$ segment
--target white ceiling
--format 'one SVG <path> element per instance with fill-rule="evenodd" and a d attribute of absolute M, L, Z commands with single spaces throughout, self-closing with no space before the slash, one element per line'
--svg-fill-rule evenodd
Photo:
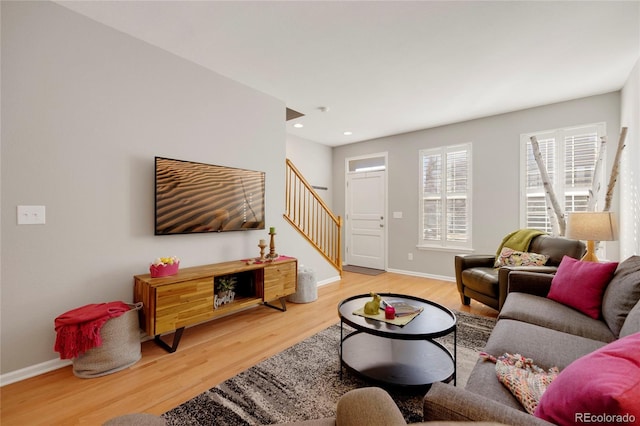
<path fill-rule="evenodd" d="M 544 1 L 374 1 L 254 1 L 57 1 L 61 5 L 284 101 L 286 106 L 307 115 L 287 123 L 287 131 L 299 137 L 334 146 L 618 90 L 623 86 L 640 54 L 640 1 Z M 300 130 L 292 127 L 293 123 L 305 124 Z"/>

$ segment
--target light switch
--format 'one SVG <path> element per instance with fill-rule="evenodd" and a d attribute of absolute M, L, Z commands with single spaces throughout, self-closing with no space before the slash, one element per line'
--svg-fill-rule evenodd
<path fill-rule="evenodd" d="M 26 224 L 45 224 L 45 206 L 17 206 L 17 222 L 19 225 Z"/>
<path fill-rule="evenodd" d="M 394 211 L 393 214 L 393 218 L 398 219 L 402 218 L 403 216 L 403 212 L 399 211 Z"/>

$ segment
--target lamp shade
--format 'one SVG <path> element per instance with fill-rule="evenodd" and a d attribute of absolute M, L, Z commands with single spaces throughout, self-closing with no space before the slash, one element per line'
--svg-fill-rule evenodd
<path fill-rule="evenodd" d="M 566 237 L 581 240 L 606 241 L 612 241 L 616 239 L 616 232 L 615 219 L 613 213 L 609 212 L 574 212 L 567 215 Z"/>

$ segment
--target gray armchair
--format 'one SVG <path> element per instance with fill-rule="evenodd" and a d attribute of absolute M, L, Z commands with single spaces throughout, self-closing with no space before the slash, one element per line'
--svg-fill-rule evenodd
<path fill-rule="evenodd" d="M 505 266 L 498 268 L 494 268 L 496 255 L 455 255 L 455 267 L 456 281 L 463 305 L 469 305 L 471 298 L 499 311 L 502 307 L 507 295 L 509 273 L 514 270 L 550 273 L 555 273 L 564 255 L 578 259 L 582 257 L 585 251 L 585 245 L 581 241 L 568 239 L 563 237 L 553 237 L 545 234 L 534 237 L 531 241 L 527 251 L 550 256 L 545 266 Z"/>

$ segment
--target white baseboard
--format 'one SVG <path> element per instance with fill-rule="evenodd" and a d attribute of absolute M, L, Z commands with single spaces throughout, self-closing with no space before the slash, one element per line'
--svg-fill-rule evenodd
<path fill-rule="evenodd" d="M 442 281 L 455 282 L 455 277 L 435 275 L 433 274 L 429 274 L 412 271 L 401 270 L 395 269 L 387 269 L 387 272 L 390 272 L 405 275 L 420 277 L 440 280 Z"/>
<path fill-rule="evenodd" d="M 0 375 L 0 387 L 6 385 L 30 378 L 39 375 L 61 368 L 65 367 L 72 364 L 71 360 L 54 359 L 54 360 L 47 361 L 42 363 L 27 367 L 11 372 Z"/>
<path fill-rule="evenodd" d="M 316 282 L 318 287 L 324 285 L 332 283 L 341 280 L 341 277 L 340 276 L 336 276 L 320 281 Z"/>

